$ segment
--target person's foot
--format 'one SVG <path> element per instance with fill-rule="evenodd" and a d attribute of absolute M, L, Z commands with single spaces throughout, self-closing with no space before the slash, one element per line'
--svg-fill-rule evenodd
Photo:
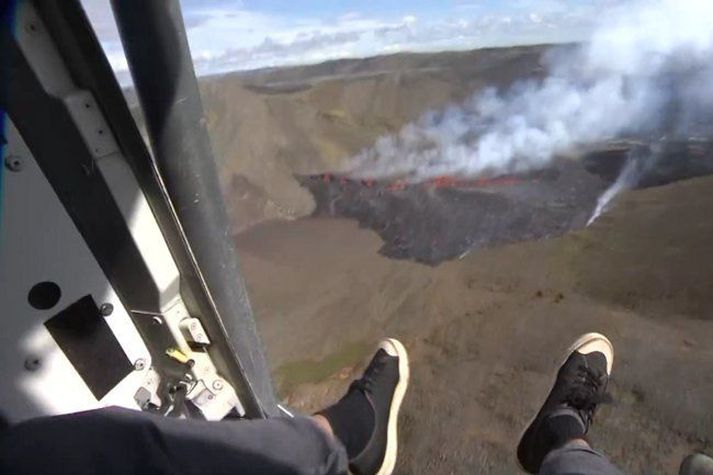
<path fill-rule="evenodd" d="M 517 460 L 523 470 L 530 473 L 538 473 L 544 459 L 548 453 L 570 441 L 584 438 L 590 427 L 598 404 L 602 401 L 613 365 L 613 346 L 606 337 L 597 333 L 589 333 L 581 337 L 572 345 L 564 362 L 559 369 L 555 381 L 547 398 L 540 410 L 523 433 L 517 448 Z"/>
<path fill-rule="evenodd" d="M 713 475 L 713 458 L 700 453 L 695 453 L 686 457 L 681 464 L 679 471 L 679 475 Z"/>
<path fill-rule="evenodd" d="M 409 375 L 409 366 L 407 353 L 403 345 L 396 339 L 386 339 L 380 343 L 376 353 L 361 378 L 352 383 L 347 393 L 338 403 L 318 414 L 327 419 L 334 434 L 346 448 L 351 472 L 357 475 L 390 475 L 394 469 L 397 453 L 397 422 L 399 410 L 408 385 Z"/>

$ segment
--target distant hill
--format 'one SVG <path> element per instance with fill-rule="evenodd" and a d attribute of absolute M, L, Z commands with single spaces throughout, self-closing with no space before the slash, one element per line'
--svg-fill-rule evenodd
<path fill-rule="evenodd" d="M 396 131 L 428 110 L 459 102 L 486 86 L 506 87 L 516 80 L 544 74 L 540 59 L 550 46 L 520 47 L 423 54 L 400 54 L 370 58 L 331 61 L 315 65 L 234 73 L 201 78 L 200 85 L 209 130 L 225 187 L 227 202 L 236 233 L 267 219 L 292 219 L 310 214 L 314 206 L 312 196 L 294 180 L 294 174 L 312 174 L 327 171 L 338 171 L 348 157 L 373 144 L 378 137 Z"/>

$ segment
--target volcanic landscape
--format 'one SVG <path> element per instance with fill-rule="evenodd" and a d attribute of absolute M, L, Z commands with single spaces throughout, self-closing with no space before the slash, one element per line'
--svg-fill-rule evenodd
<path fill-rule="evenodd" d="M 675 473 L 681 458 L 691 451 L 711 451 L 713 438 L 713 229 L 713 149 L 706 134 L 622 136 L 573 149 L 542 166 L 522 172 L 475 175 L 444 174 L 424 178 L 348 173 L 350 159 L 385 135 L 394 134 L 426 112 L 459 104 L 488 87 L 506 88 L 516 82 L 546 76 L 543 57 L 574 46 L 535 46 L 428 54 L 404 54 L 209 77 L 202 80 L 201 91 L 239 253 L 259 327 L 282 401 L 297 411 L 311 412 L 340 397 L 382 336 L 402 339 L 411 354 L 412 380 L 402 413 L 397 474 L 517 473 L 513 454 L 520 432 L 544 398 L 552 374 L 569 344 L 583 332 L 600 331 L 610 336 L 617 350 L 610 389 L 613 402 L 602 406 L 591 433 L 592 444 L 606 452 L 627 473 Z M 589 226 L 602 197 L 617 184 L 630 166 L 636 173 Z"/>
<path fill-rule="evenodd" d="M 410 183 L 406 180 L 382 181 L 370 179 L 356 179 L 327 173 L 297 178 L 311 191 L 316 203 L 315 216 L 341 217 L 356 219 L 360 226 L 374 230 L 385 242 L 379 253 L 391 258 L 408 259 L 431 265 L 462 256 L 470 251 L 489 246 L 557 236 L 586 226 L 596 209 L 599 197 L 614 184 L 629 161 L 650 154 L 651 145 L 617 142 L 574 158 L 556 160 L 548 168 L 527 173 L 481 178 L 438 177 L 419 183 Z M 637 189 L 663 185 L 680 180 L 713 173 L 713 145 L 706 141 L 655 143 L 660 150 L 652 167 L 643 168 L 632 188 Z"/>

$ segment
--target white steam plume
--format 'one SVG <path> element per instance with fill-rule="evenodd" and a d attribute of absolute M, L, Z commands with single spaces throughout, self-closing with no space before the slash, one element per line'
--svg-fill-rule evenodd
<path fill-rule="evenodd" d="M 586 225 L 588 227 L 596 221 L 609 207 L 618 194 L 625 190 L 634 186 L 638 177 L 638 162 L 630 157 L 619 175 L 616 181 L 598 198 L 596 206 Z"/>
<path fill-rule="evenodd" d="M 713 0 L 654 0 L 630 3 L 612 12 L 594 32 L 589 41 L 576 48 L 556 50 L 545 58 L 549 76 L 541 80 L 522 81 L 503 92 L 492 89 L 479 93 L 461 105 L 451 106 L 440 112 L 429 112 L 416 122 L 405 126 L 398 134 L 381 137 L 374 146 L 364 150 L 354 158 L 350 168 L 352 175 L 371 178 L 401 176 L 417 181 L 440 175 L 475 175 L 508 173 L 543 167 L 556 155 L 581 144 L 597 142 L 623 135 L 690 135 L 713 115 Z"/>

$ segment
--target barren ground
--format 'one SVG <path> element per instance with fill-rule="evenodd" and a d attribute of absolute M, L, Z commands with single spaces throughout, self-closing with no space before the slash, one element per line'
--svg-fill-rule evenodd
<path fill-rule="evenodd" d="M 381 336 L 395 336 L 403 340 L 411 353 L 412 384 L 402 413 L 398 473 L 516 473 L 512 454 L 520 432 L 541 402 L 566 348 L 581 332 L 602 331 L 613 340 L 617 353 L 611 390 L 615 403 L 601 408 L 591 439 L 629 473 L 674 473 L 682 457 L 691 450 L 712 450 L 713 433 L 713 355 L 713 222 L 707 218 L 713 209 L 712 180 L 703 178 L 627 194 L 591 228 L 549 240 L 523 243 L 475 252 L 462 259 L 434 267 L 389 259 L 377 253 L 382 241 L 371 231 L 358 229 L 355 222 L 324 218 L 263 225 L 236 237 L 252 298 L 281 393 L 291 406 L 310 412 L 339 397 Z"/>
<path fill-rule="evenodd" d="M 629 473 L 675 473 L 681 458 L 691 450 L 713 451 L 713 219 L 713 178 L 699 178 L 627 193 L 591 227 L 546 240 L 533 239 L 560 233 L 534 233 L 528 241 L 478 249 L 459 260 L 456 252 L 426 261 L 436 266 L 388 258 L 378 252 L 391 235 L 372 225 L 383 236 L 336 215 L 309 218 L 315 209 L 314 197 L 294 177 L 338 171 L 345 159 L 428 110 L 460 101 L 486 86 L 505 86 L 520 78 L 542 76 L 540 61 L 547 48 L 534 47 L 452 53 L 408 55 L 331 62 L 320 65 L 208 78 L 201 86 L 215 152 L 220 159 L 227 199 L 252 300 L 281 395 L 291 407 L 309 412 L 338 399 L 382 336 L 399 337 L 411 354 L 412 382 L 401 417 L 399 474 L 516 473 L 513 453 L 520 431 L 541 403 L 565 349 L 581 332 L 602 331 L 614 341 L 617 354 L 610 389 L 615 402 L 600 409 L 591 439 Z M 536 221 L 554 209 L 546 204 L 525 214 Z M 568 223 L 580 223 L 587 215 L 567 214 Z M 597 184 L 587 199 L 590 207 L 600 190 Z M 371 225 L 363 216 L 345 213 L 364 222 Z"/>

